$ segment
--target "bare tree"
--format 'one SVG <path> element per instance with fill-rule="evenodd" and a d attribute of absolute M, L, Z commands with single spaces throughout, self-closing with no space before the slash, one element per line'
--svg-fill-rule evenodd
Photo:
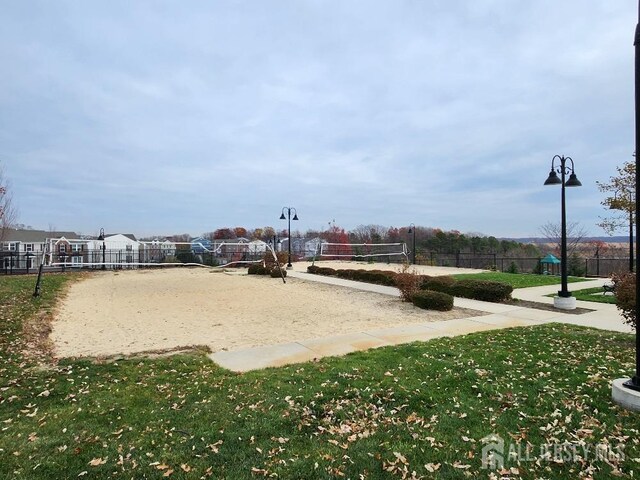
<path fill-rule="evenodd" d="M 4 240 L 7 231 L 16 223 L 17 215 L 17 211 L 12 202 L 12 196 L 9 182 L 4 173 L 4 170 L 0 164 L 0 241 Z"/>
<path fill-rule="evenodd" d="M 356 243 L 381 243 L 387 239 L 388 228 L 381 225 L 370 224 L 368 225 L 359 225 L 349 232 L 352 240 Z"/>
<path fill-rule="evenodd" d="M 577 250 L 587 233 L 586 229 L 578 222 L 567 222 L 567 255 L 570 256 L 574 253 L 577 253 Z M 548 222 L 540 227 L 540 233 L 547 239 L 549 244 L 553 245 L 555 252 L 560 252 L 561 248 L 561 224 L 552 222 Z"/>

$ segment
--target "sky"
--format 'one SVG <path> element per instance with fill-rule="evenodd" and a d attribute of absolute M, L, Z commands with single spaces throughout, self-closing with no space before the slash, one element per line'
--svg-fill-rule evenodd
<path fill-rule="evenodd" d="M 3 1 L 0 5 L 0 162 L 9 179 L 20 222 L 43 230 L 51 227 L 91 235 L 99 231 L 135 233 L 140 236 L 185 233 L 196 235 L 223 227 L 287 227 L 279 218 L 283 207 L 295 207 L 300 219 L 292 228 L 323 230 L 332 222 L 347 229 L 368 223 L 399 227 L 411 224 L 505 237 L 539 236 L 540 225 L 560 222 L 560 187 L 544 186 L 554 155 L 571 156 L 583 187 L 567 189 L 567 220 L 580 223 L 591 235 L 605 235 L 596 224 L 606 213 L 595 181 L 606 181 L 622 163 L 634 160 L 633 34 L 637 20 L 637 2 L 626 0 L 437 0 L 108 1 Z"/>

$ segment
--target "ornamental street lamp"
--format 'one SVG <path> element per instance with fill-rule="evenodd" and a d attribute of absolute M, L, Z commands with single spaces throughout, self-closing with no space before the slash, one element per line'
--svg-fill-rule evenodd
<path fill-rule="evenodd" d="M 569 157 L 555 155 L 552 160 L 551 170 L 547 179 L 543 185 L 561 185 L 561 290 L 558 292 L 558 296 L 554 298 L 554 307 L 569 310 L 576 308 L 576 300 L 567 289 L 567 240 L 565 187 L 578 187 L 582 185 L 578 179 L 574 171 L 574 161 Z M 571 164 L 571 169 L 566 164 L 568 160 Z M 569 180 L 566 179 L 566 175 L 569 175 Z M 557 160 L 560 165 L 555 165 Z M 559 178 L 557 174 L 561 174 Z"/>
<path fill-rule="evenodd" d="M 408 232 L 409 234 L 413 233 L 412 242 L 412 264 L 415 265 L 416 263 L 416 229 L 415 224 L 411 223 L 409 226 Z"/>
<path fill-rule="evenodd" d="M 291 256 L 292 256 L 291 251 L 291 219 L 292 221 L 291 215 L 292 211 L 294 214 L 293 220 L 296 221 L 298 220 L 297 212 L 294 207 L 283 207 L 281 215 L 279 220 L 284 220 L 288 218 L 288 260 L 287 269 L 292 269 Z M 285 217 L 285 210 L 287 213 L 287 217 Z"/>
<path fill-rule="evenodd" d="M 106 246 L 105 239 L 104 228 L 100 228 L 100 233 L 98 239 L 100 241 L 102 241 L 102 245 L 101 250 L 102 248 L 102 265 L 101 269 L 106 271 Z"/>

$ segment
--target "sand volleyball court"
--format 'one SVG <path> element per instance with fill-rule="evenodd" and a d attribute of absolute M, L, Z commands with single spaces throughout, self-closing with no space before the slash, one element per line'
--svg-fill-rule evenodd
<path fill-rule="evenodd" d="M 284 285 L 281 279 L 245 275 L 243 270 L 231 273 L 202 268 L 97 272 L 72 285 L 60 306 L 52 327 L 55 357 L 86 356 L 107 356 L 206 344 L 212 351 L 229 350 L 309 339 L 325 336 L 360 332 L 371 329 L 474 316 L 482 313 L 457 308 L 449 312 L 424 311 L 390 296 L 291 278 Z"/>

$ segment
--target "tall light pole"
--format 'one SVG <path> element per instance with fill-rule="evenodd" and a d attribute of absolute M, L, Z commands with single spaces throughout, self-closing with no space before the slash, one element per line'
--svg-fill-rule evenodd
<path fill-rule="evenodd" d="M 296 221 L 298 220 L 297 212 L 294 207 L 283 207 L 281 215 L 279 220 L 284 220 L 288 217 L 288 260 L 287 269 L 292 269 L 291 256 L 292 256 L 291 251 L 291 219 L 292 221 L 291 215 L 292 211 L 294 214 L 293 220 Z M 285 217 L 285 210 L 287 213 L 287 217 Z"/>
<path fill-rule="evenodd" d="M 98 240 L 102 241 L 102 265 L 101 269 L 106 271 L 106 246 L 105 239 L 104 228 L 101 228 Z"/>
<path fill-rule="evenodd" d="M 640 2 L 639 0 L 638 11 L 638 22 L 636 26 L 634 42 L 635 54 L 635 153 L 635 166 L 636 170 L 635 187 L 636 239 L 640 231 L 638 225 L 638 212 L 640 208 L 640 201 L 637 193 L 640 187 L 640 181 L 638 175 L 640 168 L 639 162 L 640 154 Z M 631 379 L 624 383 L 624 386 L 635 391 L 640 391 L 640 342 L 639 321 L 638 298 L 640 298 L 640 283 L 636 279 L 636 309 L 635 313 L 636 325 L 636 367 L 635 374 Z M 636 278 L 640 269 L 640 253 L 639 242 L 636 240 Z"/>
<path fill-rule="evenodd" d="M 412 264 L 415 265 L 416 263 L 416 229 L 415 224 L 411 223 L 409 226 L 408 233 L 413 234 L 412 241 Z"/>
<path fill-rule="evenodd" d="M 567 283 L 567 240 L 565 187 L 578 187 L 582 185 L 575 173 L 573 160 L 569 157 L 555 155 L 552 160 L 551 169 L 549 176 L 543 185 L 561 185 L 561 289 L 558 293 L 558 296 L 554 298 L 554 307 L 568 310 L 577 308 L 575 299 L 568 290 Z M 571 169 L 567 165 L 568 160 L 571 164 Z M 566 175 L 569 175 L 569 180 L 566 179 Z M 557 174 L 561 174 L 559 178 Z"/>

